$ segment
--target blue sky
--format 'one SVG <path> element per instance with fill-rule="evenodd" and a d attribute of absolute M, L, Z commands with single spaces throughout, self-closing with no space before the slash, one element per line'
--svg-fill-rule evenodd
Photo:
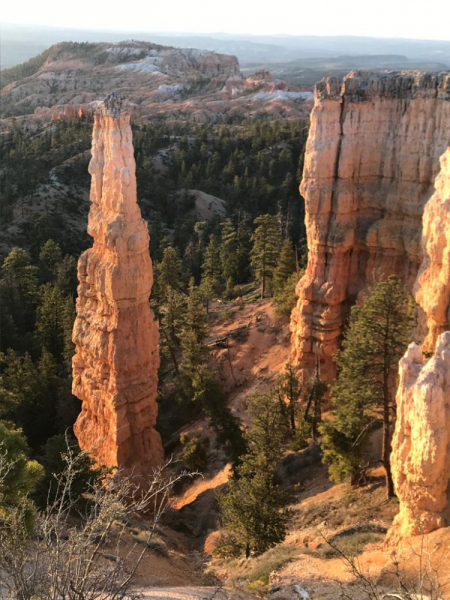
<path fill-rule="evenodd" d="M 9 0 L 2 5 L 1 21 L 11 23 L 126 31 L 150 31 L 211 33 L 216 32 L 259 34 L 325 35 L 350 35 L 450 40 L 450 0 L 307 0 L 215 0 L 129 0 L 125 2 L 118 0 Z"/>

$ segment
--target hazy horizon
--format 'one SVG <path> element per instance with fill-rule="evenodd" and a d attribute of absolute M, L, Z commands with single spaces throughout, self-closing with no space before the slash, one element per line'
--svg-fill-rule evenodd
<path fill-rule="evenodd" d="M 293 34 L 276 32 L 268 34 L 261 34 L 249 32 L 234 33 L 229 31 L 215 30 L 208 31 L 186 30 L 167 30 L 137 29 L 129 29 L 119 28 L 115 29 L 73 26 L 45 25 L 41 24 L 9 22 L 0 19 L 0 28 L 5 26 L 10 27 L 34 27 L 38 26 L 41 29 L 76 31 L 82 30 L 88 32 L 112 34 L 142 33 L 148 35 L 167 35 L 184 37 L 185 36 L 197 36 L 202 37 L 227 36 L 237 39 L 240 37 L 252 38 L 293 38 L 297 37 L 308 38 L 364 38 L 402 40 L 430 42 L 450 42 L 450 35 L 447 39 L 441 38 L 426 38 L 384 35 L 344 34 L 318 34 L 305 33 Z"/>
<path fill-rule="evenodd" d="M 264 36 L 281 37 L 308 36 L 314 37 L 345 36 L 420 40 L 429 41 L 450 41 L 450 35 L 446 15 L 449 11 L 447 0 L 428 0 L 425 12 L 422 2 L 411 0 L 378 0 L 374 9 L 370 9 L 367 3 L 356 3 L 352 0 L 343 0 L 339 3 L 329 0 L 313 5 L 294 3 L 290 0 L 278 0 L 275 11 L 262 8 L 259 0 L 228 0 L 225 9 L 218 14 L 216 5 L 205 0 L 193 0 L 189 3 L 176 0 L 166 4 L 161 3 L 156 9 L 142 0 L 131 0 L 123 10 L 105 9 L 105 4 L 96 4 L 86 0 L 79 0 L 75 12 L 72 7 L 66 7 L 57 0 L 45 0 L 38 4 L 28 0 L 19 0 L 4 7 L 2 11 L 2 25 L 44 28 L 80 29 L 91 31 L 167 34 L 176 35 L 242 35 L 254 37 Z"/>

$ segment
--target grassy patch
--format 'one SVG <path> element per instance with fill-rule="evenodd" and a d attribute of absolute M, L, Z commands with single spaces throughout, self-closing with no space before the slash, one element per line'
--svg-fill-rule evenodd
<path fill-rule="evenodd" d="M 297 547 L 289 546 L 278 546 L 269 550 L 258 557 L 245 561 L 243 568 L 238 575 L 234 578 L 236 582 L 245 583 L 251 587 L 248 589 L 256 590 L 263 587 L 269 583 L 271 573 L 279 569 L 299 555 L 300 551 Z"/>
<path fill-rule="evenodd" d="M 364 532 L 356 532 L 350 535 L 336 539 L 332 543 L 332 545 L 326 542 L 322 544 L 315 550 L 308 550 L 304 552 L 313 555 L 319 558 L 327 559 L 336 558 L 342 555 L 341 553 L 348 557 L 354 557 L 362 554 L 364 548 L 367 544 L 379 542 L 384 539 L 384 534 L 379 532 L 371 531 L 366 531 Z"/>

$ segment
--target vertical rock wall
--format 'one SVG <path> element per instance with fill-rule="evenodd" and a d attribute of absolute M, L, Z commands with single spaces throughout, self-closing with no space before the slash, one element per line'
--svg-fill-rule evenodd
<path fill-rule="evenodd" d="M 306 153 L 301 192 L 305 199 L 306 224 L 309 253 L 307 269 L 297 288 L 298 302 L 291 319 L 293 360 L 306 370 L 312 370 L 320 357 L 322 378 L 330 382 L 336 376 L 333 360 L 350 307 L 371 281 L 375 270 L 400 276 L 411 291 L 422 259 L 421 235 L 423 207 L 433 192 L 434 181 L 439 170 L 439 158 L 447 147 L 450 137 L 450 74 L 391 73 L 381 74 L 356 73 L 348 74 L 341 87 L 333 78 L 317 84 Z"/>
<path fill-rule="evenodd" d="M 82 410 L 75 426 L 75 432 L 81 447 L 89 450 L 100 464 L 123 466 L 126 472 L 149 473 L 154 466 L 162 464 L 163 454 L 160 436 L 154 429 L 157 413 L 157 370 L 159 365 L 157 325 L 149 305 L 149 299 L 153 280 L 147 223 L 143 220 L 137 203 L 135 165 L 129 114 L 123 110 L 121 100 L 112 95 L 106 99 L 94 120 L 92 155 L 89 171 L 92 176 L 88 232 L 94 239 L 93 246 L 81 255 L 78 265 L 79 281 L 76 318 L 72 335 L 76 348 L 73 360 L 73 393 L 82 400 Z"/>
<path fill-rule="evenodd" d="M 419 347 L 412 343 L 400 363 L 397 396 L 397 419 L 392 445 L 391 462 L 396 491 L 400 504 L 400 510 L 390 531 L 390 537 L 394 540 L 414 534 L 425 533 L 450 524 L 450 286 L 450 147 L 440 159 L 441 170 L 436 180 L 434 193 L 426 205 L 423 220 L 423 259 L 415 286 L 415 295 L 420 307 L 421 319 L 421 329 L 425 337 L 424 350 L 435 354 L 427 361 Z"/>

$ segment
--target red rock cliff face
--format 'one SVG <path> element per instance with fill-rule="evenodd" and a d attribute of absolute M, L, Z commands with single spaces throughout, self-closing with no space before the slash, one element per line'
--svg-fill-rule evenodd
<path fill-rule="evenodd" d="M 424 207 L 433 192 L 435 179 L 439 169 L 439 158 L 447 147 L 450 137 L 450 74 L 393 73 L 379 74 L 349 73 L 341 87 L 333 78 L 317 84 L 306 153 L 301 192 L 305 199 L 309 257 L 306 273 L 297 287 L 298 302 L 291 319 L 293 360 L 306 370 L 311 370 L 320 358 L 322 378 L 331 382 L 335 375 L 333 360 L 349 309 L 372 280 L 374 271 L 379 270 L 385 275 L 396 273 L 412 291 L 422 257 L 421 233 Z"/>
<path fill-rule="evenodd" d="M 79 281 L 76 318 L 73 333 L 76 352 L 73 361 L 73 393 L 82 400 L 82 411 L 75 425 L 75 432 L 81 447 L 91 451 L 98 463 L 123 466 L 126 472 L 147 473 L 163 459 L 161 440 L 154 428 L 157 412 L 158 329 L 149 306 L 149 298 L 153 281 L 147 222 L 142 219 L 136 196 L 135 165 L 129 114 L 122 110 L 120 101 L 110 96 L 95 117 L 93 134 L 92 155 L 89 171 L 92 176 L 88 232 L 94 239 L 93 246 L 81 255 L 78 265 Z"/>

